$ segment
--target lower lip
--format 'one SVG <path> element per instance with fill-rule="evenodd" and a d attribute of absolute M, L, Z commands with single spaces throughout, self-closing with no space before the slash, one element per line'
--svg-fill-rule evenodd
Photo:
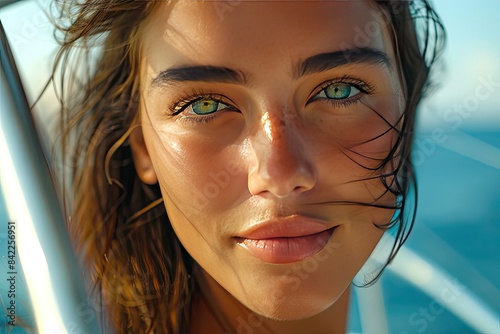
<path fill-rule="evenodd" d="M 252 255 L 265 262 L 279 264 L 291 263 L 299 261 L 314 255 L 323 249 L 330 239 L 336 227 L 318 233 L 306 236 L 294 237 L 284 237 L 264 239 L 252 239 L 238 238 L 238 243 L 244 248 L 249 251 Z"/>

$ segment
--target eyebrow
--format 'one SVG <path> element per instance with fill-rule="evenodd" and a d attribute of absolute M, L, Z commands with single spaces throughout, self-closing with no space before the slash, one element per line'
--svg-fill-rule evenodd
<path fill-rule="evenodd" d="M 306 59 L 295 67 L 294 74 L 295 79 L 300 77 L 333 69 L 337 67 L 353 64 L 361 64 L 384 65 L 391 69 L 391 62 L 389 56 L 382 51 L 370 48 L 356 48 L 315 55 Z M 210 82 L 229 83 L 243 85 L 247 84 L 247 79 L 243 73 L 226 67 L 208 66 L 183 66 L 185 67 L 173 68 L 161 71 L 151 82 L 151 88 L 183 82 Z"/>
<path fill-rule="evenodd" d="M 353 64 L 384 65 L 390 70 L 391 68 L 391 62 L 389 56 L 382 51 L 370 48 L 358 48 L 354 49 L 350 49 L 328 53 L 319 54 L 308 58 L 296 67 L 295 74 L 295 78 L 307 75 L 322 72 L 338 67 Z"/>
<path fill-rule="evenodd" d="M 168 69 L 160 72 L 151 82 L 151 88 L 164 85 L 169 85 L 181 82 L 211 82 L 232 83 L 244 85 L 247 81 L 243 73 L 225 67 L 207 66 L 186 66 L 184 67 Z"/>

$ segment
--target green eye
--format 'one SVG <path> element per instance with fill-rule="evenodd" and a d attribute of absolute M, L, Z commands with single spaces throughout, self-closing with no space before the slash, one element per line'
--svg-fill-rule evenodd
<path fill-rule="evenodd" d="M 331 99 L 345 99 L 349 97 L 350 97 L 352 91 L 357 89 L 350 85 L 342 83 L 336 83 L 330 85 L 323 90 L 326 96 L 327 97 Z"/>
<path fill-rule="evenodd" d="M 359 94 L 360 90 L 354 86 L 350 84 L 340 82 L 330 83 L 332 84 L 325 85 L 323 89 L 311 99 L 311 101 L 320 100 L 320 99 L 325 100 L 343 102 L 347 102 L 349 98 L 351 98 Z"/>
<path fill-rule="evenodd" d="M 192 103 L 191 107 L 194 113 L 200 115 L 205 115 L 210 114 L 218 110 L 220 102 L 216 100 L 209 98 L 204 98 L 199 100 Z"/>

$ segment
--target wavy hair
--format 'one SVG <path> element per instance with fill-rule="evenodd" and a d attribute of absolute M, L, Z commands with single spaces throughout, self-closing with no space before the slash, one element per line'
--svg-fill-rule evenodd
<path fill-rule="evenodd" d="M 169 222 L 158 185 L 145 185 L 137 176 L 127 138 L 137 123 L 140 86 L 139 80 L 141 47 L 139 38 L 144 20 L 164 2 L 157 1 L 107 0 L 57 0 L 56 33 L 62 45 L 56 59 L 52 77 L 61 105 L 59 137 L 56 143 L 58 154 L 65 167 L 62 186 L 67 202 L 68 229 L 77 254 L 83 260 L 94 291 L 104 308 L 107 325 L 120 333 L 183 333 L 188 331 L 190 319 L 190 304 L 198 289 L 191 276 L 195 262 L 182 247 Z M 398 200 L 393 208 L 400 212 L 390 223 L 379 227 L 384 229 L 395 228 L 396 240 L 386 265 L 390 262 L 409 235 L 414 222 L 415 206 L 407 207 L 407 197 L 411 190 L 416 191 L 414 172 L 411 159 L 411 151 L 416 110 L 421 99 L 431 86 L 429 75 L 443 47 L 445 36 L 441 21 L 427 0 L 413 1 L 376 0 L 377 5 L 387 14 L 405 90 L 406 106 L 398 140 L 392 151 L 380 164 L 381 169 L 392 162 L 397 154 L 399 163 L 381 177 L 387 190 L 397 196 Z"/>

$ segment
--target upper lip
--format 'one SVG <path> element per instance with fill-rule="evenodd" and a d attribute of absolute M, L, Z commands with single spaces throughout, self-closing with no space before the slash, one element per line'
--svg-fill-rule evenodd
<path fill-rule="evenodd" d="M 334 227 L 328 224 L 327 222 L 306 216 L 296 214 L 284 217 L 279 217 L 255 224 L 237 236 L 237 238 L 252 239 L 267 239 L 285 237 L 298 237 L 310 235 L 325 231 Z"/>

